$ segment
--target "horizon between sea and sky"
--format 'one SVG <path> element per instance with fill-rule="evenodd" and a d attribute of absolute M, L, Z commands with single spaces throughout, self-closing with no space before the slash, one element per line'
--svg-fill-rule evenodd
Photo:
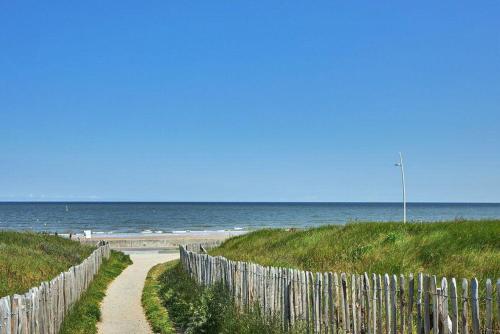
<path fill-rule="evenodd" d="M 396 166 L 399 151 L 404 152 L 408 202 L 500 202 L 500 136 L 497 131 L 500 118 L 500 2 L 473 3 L 441 2 L 395 3 L 366 1 L 342 3 L 320 1 L 313 4 L 298 2 L 176 2 L 88 1 L 83 3 L 19 1 L 0 3 L 0 201 L 17 201 L 306 202 L 401 202 L 400 172 Z"/>

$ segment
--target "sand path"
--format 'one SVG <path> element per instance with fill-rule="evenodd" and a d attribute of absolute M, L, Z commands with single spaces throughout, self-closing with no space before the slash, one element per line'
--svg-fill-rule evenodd
<path fill-rule="evenodd" d="M 126 268 L 109 286 L 101 306 L 102 320 L 98 324 L 98 334 L 151 334 L 152 332 L 145 317 L 141 303 L 141 295 L 145 279 L 150 268 L 156 264 L 179 258 L 178 252 L 174 253 L 159 253 L 155 251 L 138 251 L 129 253 L 133 262 L 133 264 Z"/>

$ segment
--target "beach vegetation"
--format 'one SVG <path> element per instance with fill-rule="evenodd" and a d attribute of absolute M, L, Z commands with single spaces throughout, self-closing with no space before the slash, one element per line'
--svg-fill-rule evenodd
<path fill-rule="evenodd" d="M 331 225 L 306 229 L 264 229 L 228 239 L 219 247 L 209 252 L 215 256 L 220 255 L 232 260 L 252 262 L 267 266 L 288 267 L 311 271 L 327 272 L 408 274 L 422 272 L 440 276 L 460 278 L 497 279 L 500 275 L 500 220 L 481 220 L 469 221 L 461 219 L 456 221 L 428 223 L 351 223 L 344 225 Z"/>
<path fill-rule="evenodd" d="M 16 294 L 22 294 L 26 292 L 31 288 L 37 286 L 44 281 L 49 281 L 62 272 L 66 271 L 72 266 L 79 264 L 89 256 L 95 248 L 81 243 L 57 236 L 41 233 L 6 231 L 0 231 L 0 297 Z"/>
<path fill-rule="evenodd" d="M 179 332 L 189 334 L 208 333 L 206 334 L 227 333 L 253 334 L 258 333 L 284 333 L 278 316 L 264 318 L 260 313 L 257 307 L 239 312 L 226 288 L 220 283 L 210 287 L 205 287 L 197 284 L 183 269 L 179 261 L 171 261 L 166 264 L 165 270 L 159 277 L 160 288 L 159 292 L 164 306 L 166 306 L 170 318 Z"/>
<path fill-rule="evenodd" d="M 147 318 L 154 333 L 165 334 L 171 334 L 176 332 L 169 316 L 168 312 L 161 299 L 160 296 L 161 283 L 159 279 L 161 274 L 166 271 L 170 264 L 171 263 L 163 263 L 152 267 L 148 273 L 142 293 L 142 304 Z"/>

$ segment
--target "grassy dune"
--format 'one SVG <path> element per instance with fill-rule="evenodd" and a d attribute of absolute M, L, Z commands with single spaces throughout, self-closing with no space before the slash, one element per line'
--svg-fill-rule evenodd
<path fill-rule="evenodd" d="M 85 245 L 59 237 L 43 234 L 22 232 L 0 231 L 0 296 L 10 295 L 16 293 L 24 293 L 30 288 L 37 285 L 43 281 L 51 279 L 68 268 L 81 262 L 92 253 L 93 248 Z"/>
<path fill-rule="evenodd" d="M 468 278 L 476 277 L 480 279 L 500 277 L 500 220 L 484 220 L 482 221 L 460 221 L 432 223 L 354 223 L 343 226 L 328 226 L 303 230 L 266 229 L 229 239 L 218 248 L 212 251 L 211 255 L 221 255 L 234 260 L 250 261 L 266 265 L 298 268 L 313 271 L 362 272 L 405 274 L 423 272 L 449 277 Z"/>

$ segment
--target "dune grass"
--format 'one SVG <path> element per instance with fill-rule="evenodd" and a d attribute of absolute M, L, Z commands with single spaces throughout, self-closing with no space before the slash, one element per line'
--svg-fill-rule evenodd
<path fill-rule="evenodd" d="M 97 323 L 101 318 L 100 304 L 105 295 L 105 292 L 108 286 L 126 267 L 132 263 L 129 256 L 117 251 L 111 251 L 111 255 L 109 259 L 104 261 L 100 268 L 99 272 L 89 286 L 87 290 L 82 296 L 80 300 L 75 304 L 66 317 L 61 328 L 60 334 L 88 334 L 97 333 Z"/>
<path fill-rule="evenodd" d="M 141 298 L 144 311 L 154 333 L 165 334 L 169 334 L 176 333 L 170 320 L 168 313 L 159 296 L 161 285 L 159 281 L 159 276 L 166 271 L 168 264 L 166 263 L 162 263 L 151 268 L 147 275 Z"/>
<path fill-rule="evenodd" d="M 17 293 L 21 294 L 24 293 L 34 286 L 38 286 L 41 282 L 51 279 L 60 273 L 72 266 L 80 263 L 91 254 L 95 247 L 83 245 L 78 242 L 69 240 L 64 238 L 46 234 L 26 232 L 0 231 L 0 297 Z"/>
<path fill-rule="evenodd" d="M 500 220 L 482 220 L 480 221 L 457 221 L 433 223 L 353 223 L 342 226 L 327 226 L 302 230 L 265 229 L 229 239 L 219 247 L 211 251 L 211 255 L 221 255 L 233 260 L 249 261 L 267 265 L 298 268 L 311 271 L 364 272 L 399 274 L 423 272 L 447 277 L 466 278 L 476 277 L 480 279 L 500 277 Z"/>

